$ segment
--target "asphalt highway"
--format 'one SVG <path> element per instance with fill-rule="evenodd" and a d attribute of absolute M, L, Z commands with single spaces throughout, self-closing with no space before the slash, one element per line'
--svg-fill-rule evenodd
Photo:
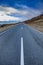
<path fill-rule="evenodd" d="M 43 33 L 41 33 L 41 32 L 36 30 L 31 27 L 24 24 L 19 24 L 16 26 L 14 26 L 0 33 L 0 65 L 43 65 Z M 21 39 L 22 37 L 22 41 Z M 22 60 L 23 60 L 23 61 L 22 62 Z"/>

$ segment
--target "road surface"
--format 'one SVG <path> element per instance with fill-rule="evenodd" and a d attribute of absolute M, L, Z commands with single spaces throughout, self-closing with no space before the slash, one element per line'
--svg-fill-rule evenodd
<path fill-rule="evenodd" d="M 43 65 L 43 33 L 40 32 L 32 28 L 31 27 L 24 24 L 20 24 L 16 26 L 14 26 L 6 30 L 1 33 L 0 34 L 0 65 Z M 22 62 L 22 60 L 23 60 L 23 61 Z"/>

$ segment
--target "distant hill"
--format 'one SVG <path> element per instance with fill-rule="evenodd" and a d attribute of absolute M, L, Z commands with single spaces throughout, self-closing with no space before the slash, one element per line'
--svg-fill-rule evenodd
<path fill-rule="evenodd" d="M 24 21 L 24 23 L 28 23 L 37 22 L 35 21 L 40 22 L 37 20 L 43 20 L 43 14 L 40 15 L 29 20 Z"/>
<path fill-rule="evenodd" d="M 29 20 L 24 21 L 25 24 L 29 25 L 42 32 L 43 32 L 43 14 L 40 15 Z"/>
<path fill-rule="evenodd" d="M 27 20 L 23 22 L 22 23 L 25 23 L 26 24 L 42 32 L 43 32 L 43 14 L 40 15 L 29 20 Z M 20 24 L 21 22 L 15 24 L 6 24 L 0 25 L 0 32 L 1 32 L 9 28 L 18 24 Z"/>

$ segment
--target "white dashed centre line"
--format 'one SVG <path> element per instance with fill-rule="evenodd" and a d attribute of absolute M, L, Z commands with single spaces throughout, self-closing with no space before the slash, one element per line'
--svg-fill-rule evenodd
<path fill-rule="evenodd" d="M 21 37 L 21 56 L 20 65 L 24 65 L 24 54 L 23 43 L 23 37 Z"/>
<path fill-rule="evenodd" d="M 20 28 L 23 29 L 23 27 Z"/>

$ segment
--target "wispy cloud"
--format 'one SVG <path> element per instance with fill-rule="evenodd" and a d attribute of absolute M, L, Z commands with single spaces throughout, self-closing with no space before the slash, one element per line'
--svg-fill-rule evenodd
<path fill-rule="evenodd" d="M 17 7 L 20 7 L 20 9 L 18 9 L 11 7 L 7 7 L 6 5 L 4 8 L 1 4 L 0 9 L 0 21 L 18 21 L 16 22 L 22 21 L 33 18 L 34 17 L 41 14 L 41 11 L 37 9 L 34 9 L 25 5 L 22 5 L 16 4 Z M 18 16 L 15 16 L 16 15 Z"/>
<path fill-rule="evenodd" d="M 6 7 L 0 6 L 0 21 L 20 21 L 22 20 L 18 17 L 12 16 L 7 15 L 9 14 L 16 13 L 20 12 L 19 11 L 11 7 Z"/>
<path fill-rule="evenodd" d="M 30 7 L 26 5 L 22 5 L 21 3 L 21 5 L 17 4 L 15 5 L 20 8 L 23 12 L 24 12 L 26 13 L 22 16 L 23 20 L 30 19 L 41 14 L 41 10 Z"/>
<path fill-rule="evenodd" d="M 36 5 L 37 10 L 38 8 L 43 14 L 43 2 L 38 2 Z"/>

